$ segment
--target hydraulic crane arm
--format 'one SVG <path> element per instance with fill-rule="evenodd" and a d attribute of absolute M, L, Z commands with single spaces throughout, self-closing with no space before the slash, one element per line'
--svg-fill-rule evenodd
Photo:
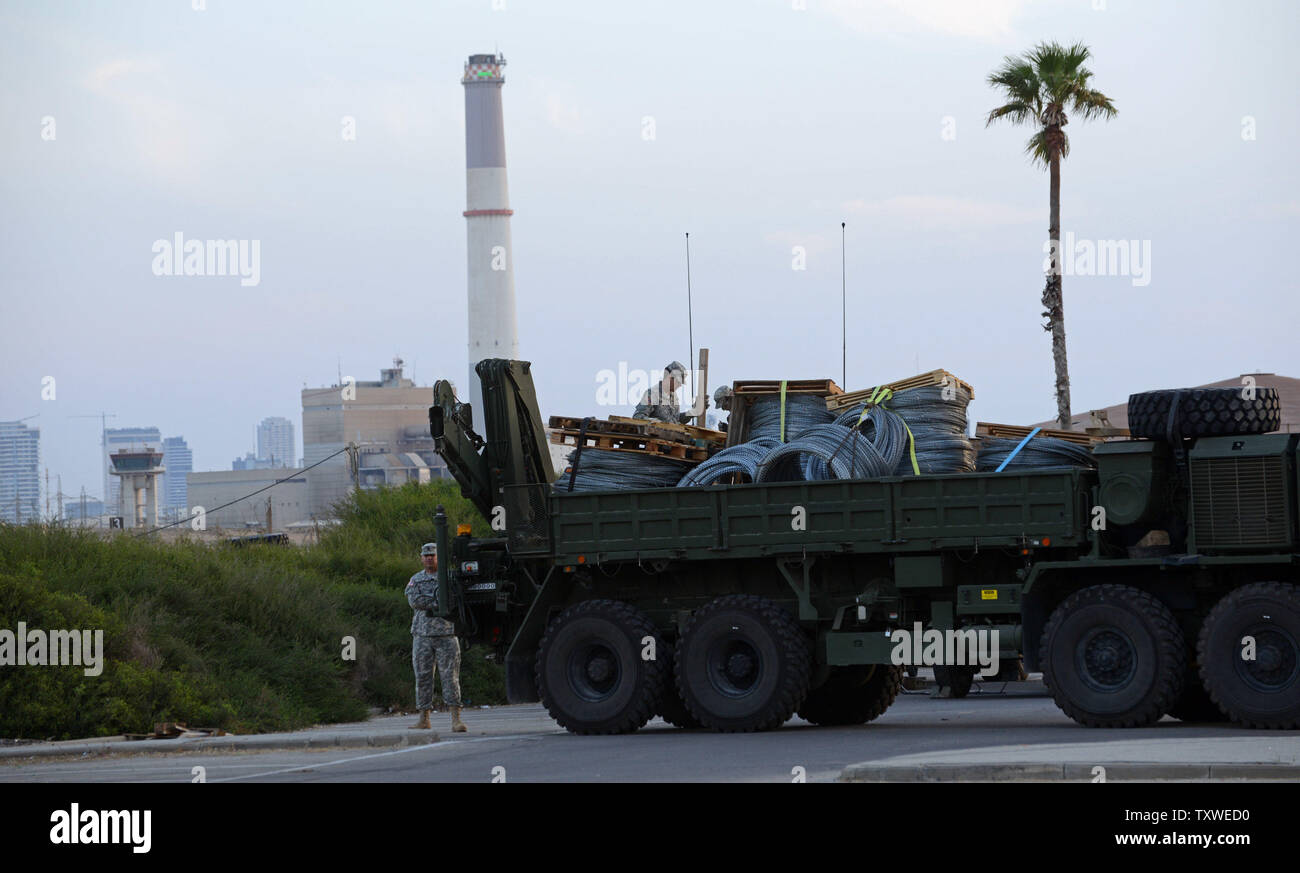
<path fill-rule="evenodd" d="M 434 405 L 430 409 L 430 424 L 436 451 L 443 457 L 465 496 L 471 500 L 487 520 L 492 521 L 494 506 L 505 506 L 507 525 L 513 518 L 522 518 L 511 504 L 520 500 L 505 490 L 509 485 L 548 485 L 555 477 L 537 403 L 529 362 L 487 358 L 476 365 L 483 393 L 482 427 L 485 438 L 473 431 L 473 412 L 469 405 L 457 401 L 449 383 L 440 379 L 434 387 Z"/>

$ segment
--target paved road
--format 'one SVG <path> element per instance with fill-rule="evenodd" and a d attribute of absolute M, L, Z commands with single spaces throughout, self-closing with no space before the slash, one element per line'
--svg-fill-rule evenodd
<path fill-rule="evenodd" d="M 433 744 L 390 748 L 160 754 L 0 763 L 0 781 L 85 782 L 190 782 L 194 766 L 202 766 L 208 782 L 247 781 L 487 782 L 503 773 L 507 782 L 556 781 L 792 781 L 794 768 L 802 767 L 808 781 L 832 781 L 850 764 L 891 759 L 961 761 L 1032 757 L 1032 748 L 1041 745 L 1041 757 L 1107 764 L 1127 760 L 1222 760 L 1296 763 L 1300 742 L 1296 732 L 1259 732 L 1223 725 L 1187 725 L 1168 718 L 1146 729 L 1111 731 L 1082 728 L 1061 714 L 1037 683 L 1018 683 L 1003 694 L 974 695 L 960 700 L 936 700 L 921 694 L 903 695 L 882 718 L 866 726 L 843 728 L 814 727 L 795 718 L 779 731 L 736 735 L 677 730 L 656 719 L 636 734 L 610 737 L 579 737 L 559 729 L 538 704 L 468 711 L 469 735 L 447 734 L 446 714 L 434 718 L 441 737 Z M 410 716 L 374 719 L 356 728 L 391 733 L 406 730 Z"/>

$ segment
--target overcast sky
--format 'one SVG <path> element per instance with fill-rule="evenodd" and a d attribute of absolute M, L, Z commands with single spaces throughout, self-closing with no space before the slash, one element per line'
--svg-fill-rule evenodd
<path fill-rule="evenodd" d="M 1199 384 L 1259 370 L 1300 377 L 1300 298 L 1293 263 L 1300 220 L 1297 77 L 1300 6 L 1290 2 L 1138 2 L 1134 0 L 762 0 L 706 3 L 537 0 L 342 3 L 227 0 L 79 3 L 6 1 L 0 4 L 0 285 L 2 296 L 0 419 L 30 418 L 42 431 L 42 462 L 68 493 L 100 493 L 99 420 L 71 417 L 106 410 L 112 426 L 152 426 L 189 440 L 197 470 L 222 469 L 254 447 L 256 422 L 275 414 L 294 420 L 301 453 L 300 389 L 335 383 L 338 373 L 371 380 L 399 353 L 420 384 L 466 375 L 466 237 L 462 68 L 468 54 L 501 50 L 508 60 L 504 98 L 521 354 L 533 364 L 545 415 L 630 413 L 596 405 L 597 373 L 606 368 L 652 369 L 689 356 L 683 234 L 690 231 L 695 345 L 711 348 L 711 380 L 841 377 L 840 221 L 847 222 L 848 386 L 851 390 L 942 366 L 975 385 L 972 421 L 1033 422 L 1055 416 L 1049 335 L 1039 327 L 1049 179 L 1021 154 L 1028 129 L 982 123 L 999 98 L 984 79 L 1003 57 L 1046 39 L 1089 44 L 1094 86 L 1115 100 L 1116 120 L 1068 125 L 1072 151 L 1062 171 L 1062 229 L 1080 240 L 1135 240 L 1151 254 L 1143 275 L 1064 277 L 1066 325 L 1075 411 L 1122 402 L 1131 391 Z M 179 232 L 187 238 L 259 241 L 260 284 L 244 287 L 238 277 L 154 276 L 154 242 Z M 806 250 L 806 270 L 792 269 L 795 245 Z M 42 379 L 53 376 L 56 398 L 42 400 Z M 355 118 L 355 140 L 343 138 L 343 117 Z"/>

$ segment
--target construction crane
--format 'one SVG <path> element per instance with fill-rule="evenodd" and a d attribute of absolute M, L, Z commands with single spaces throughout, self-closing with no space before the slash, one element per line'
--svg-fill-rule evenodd
<path fill-rule="evenodd" d="M 106 418 L 111 417 L 118 417 L 114 414 L 100 411 L 92 414 L 75 414 L 67 417 L 86 418 L 101 417 L 101 446 L 102 450 L 101 465 L 101 484 L 106 502 L 108 498 L 108 482 L 106 428 Z"/>

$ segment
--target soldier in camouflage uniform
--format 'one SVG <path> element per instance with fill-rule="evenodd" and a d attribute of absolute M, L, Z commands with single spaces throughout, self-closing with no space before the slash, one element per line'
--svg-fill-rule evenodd
<path fill-rule="evenodd" d="M 680 413 L 675 395 L 676 389 L 685 383 L 686 369 L 680 362 L 674 361 L 665 368 L 664 377 L 659 384 L 648 389 L 634 411 L 633 417 L 637 418 L 684 424 L 688 423 L 696 416 L 693 412 Z M 705 408 L 709 405 L 705 399 Z"/>
<path fill-rule="evenodd" d="M 449 620 L 435 616 L 434 610 L 438 607 L 437 574 L 437 549 L 435 543 L 425 543 L 420 552 L 424 569 L 411 577 L 406 587 L 407 599 L 414 612 L 411 628 L 413 639 L 413 665 L 416 682 L 416 703 L 421 715 L 419 720 L 412 728 L 429 730 L 435 669 L 441 673 L 444 703 L 451 709 L 453 732 L 465 732 L 467 728 L 460 718 L 461 705 L 459 675 L 460 649 L 453 625 Z"/>

